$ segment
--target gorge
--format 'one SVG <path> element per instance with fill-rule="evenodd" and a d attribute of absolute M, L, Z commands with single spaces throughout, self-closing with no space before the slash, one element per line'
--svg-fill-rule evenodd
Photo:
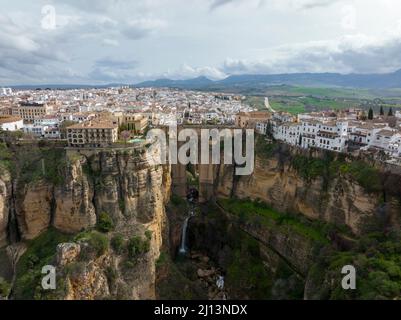
<path fill-rule="evenodd" d="M 12 299 L 184 299 L 199 298 L 222 299 L 222 293 L 217 290 L 215 283 L 218 276 L 225 276 L 227 299 L 361 299 L 375 297 L 394 298 L 400 295 L 401 272 L 398 259 L 401 248 L 398 244 L 401 207 L 400 172 L 394 167 L 376 163 L 372 160 L 318 151 L 305 152 L 279 143 L 269 143 L 258 136 L 255 172 L 250 176 L 234 176 L 235 165 L 217 165 L 207 169 L 207 181 L 201 179 L 199 188 L 207 196 L 195 209 L 197 214 L 188 220 L 189 206 L 181 196 L 174 194 L 173 190 L 186 190 L 186 177 L 174 175 L 174 171 L 186 172 L 185 168 L 172 168 L 167 165 L 150 165 L 142 148 L 127 148 L 77 152 L 56 144 L 2 144 L 0 152 L 0 297 Z M 349 262 L 362 269 L 356 293 L 341 291 L 339 267 Z M 57 291 L 45 291 L 40 286 L 41 266 L 51 264 L 57 266 Z M 187 220 L 187 258 L 178 255 L 182 242 L 182 229 Z"/>

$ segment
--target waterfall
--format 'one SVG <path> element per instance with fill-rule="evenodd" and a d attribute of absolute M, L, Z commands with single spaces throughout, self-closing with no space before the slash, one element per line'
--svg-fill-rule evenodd
<path fill-rule="evenodd" d="M 14 190 L 16 189 L 13 182 L 12 182 L 11 187 L 11 197 L 10 204 L 9 213 L 8 234 L 8 239 L 10 244 L 14 244 L 19 242 L 21 238 L 19 231 L 18 222 L 16 215 L 16 207 L 15 198 L 16 196 Z"/>
<path fill-rule="evenodd" d="M 181 245 L 179 251 L 179 253 L 185 255 L 187 252 L 186 242 L 188 225 L 189 221 L 194 215 L 194 210 L 192 209 L 189 215 L 184 221 L 182 229 Z"/>
<path fill-rule="evenodd" d="M 184 222 L 182 230 L 182 234 L 180 250 L 179 249 L 180 254 L 185 254 L 187 253 L 186 248 L 186 236 L 187 232 L 188 224 L 190 217 L 187 217 Z"/>

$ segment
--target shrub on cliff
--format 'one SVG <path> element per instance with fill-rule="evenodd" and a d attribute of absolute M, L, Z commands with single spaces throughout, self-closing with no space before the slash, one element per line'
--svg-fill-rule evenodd
<path fill-rule="evenodd" d="M 88 248 L 90 252 L 91 251 L 93 250 L 97 257 L 101 256 L 108 250 L 109 242 L 106 236 L 96 231 L 91 231 L 89 232 L 85 232 L 80 234 L 76 237 L 76 241 L 86 243 L 90 246 Z M 89 252 L 85 252 L 85 250 L 84 249 L 85 254 L 89 254 Z M 81 251 L 81 255 L 83 254 Z"/>
<path fill-rule="evenodd" d="M 54 265 L 55 259 L 56 248 L 59 243 L 69 242 L 71 240 L 71 236 L 63 234 L 56 230 L 51 228 L 35 239 L 29 242 L 27 250 L 18 261 L 16 279 L 13 295 L 14 299 L 56 299 L 58 294 L 58 290 L 63 291 L 63 286 L 59 285 L 60 278 L 57 279 L 57 288 L 56 292 L 51 291 L 44 291 L 41 286 L 41 280 L 43 276 L 41 272 L 43 266 L 48 265 Z"/>
<path fill-rule="evenodd" d="M 0 301 L 2 297 L 3 298 L 4 298 L 8 297 L 11 287 L 9 283 L 4 280 L 4 279 L 0 277 Z"/>
<path fill-rule="evenodd" d="M 128 250 L 128 254 L 131 259 L 137 258 L 139 256 L 146 253 L 150 250 L 150 243 L 149 239 L 144 240 L 140 237 L 138 236 L 134 236 L 129 240 L 127 248 Z"/>
<path fill-rule="evenodd" d="M 361 161 L 353 161 L 355 162 L 343 164 L 340 168 L 340 171 L 344 174 L 348 174 L 360 184 L 366 191 L 371 192 L 377 192 L 382 190 L 382 186 L 379 171 L 375 168 Z"/>
<path fill-rule="evenodd" d="M 113 221 L 109 214 L 105 212 L 102 212 L 99 216 L 97 224 L 97 228 L 100 232 L 107 233 L 111 231 L 113 231 L 115 226 Z"/>
<path fill-rule="evenodd" d="M 111 245 L 114 251 L 118 254 L 123 254 L 125 250 L 125 242 L 123 236 L 120 234 L 115 234 L 111 240 Z"/>

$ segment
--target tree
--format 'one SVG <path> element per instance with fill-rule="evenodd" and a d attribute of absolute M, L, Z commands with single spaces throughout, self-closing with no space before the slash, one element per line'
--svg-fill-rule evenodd
<path fill-rule="evenodd" d="M 125 144 L 127 143 L 127 141 L 131 136 L 131 132 L 129 131 L 122 131 L 120 135 L 122 139 L 123 139 Z"/>
<path fill-rule="evenodd" d="M 388 114 L 389 117 L 392 117 L 393 115 L 393 111 L 391 107 L 390 108 Z"/>
<path fill-rule="evenodd" d="M 128 128 L 127 124 L 121 124 L 119 127 L 119 133 L 124 132 L 122 131 L 127 131 L 128 129 Z"/>
<path fill-rule="evenodd" d="M 380 115 L 383 116 L 384 116 L 384 110 L 382 105 L 380 108 Z"/>
<path fill-rule="evenodd" d="M 104 213 L 101 213 L 98 219 L 97 225 L 97 229 L 102 232 L 105 233 L 107 233 L 113 230 L 115 225 L 112 219 L 107 213 L 103 212 Z"/>
<path fill-rule="evenodd" d="M 373 120 L 374 116 L 374 113 L 372 108 L 370 108 L 368 114 L 368 118 L 369 120 Z"/>

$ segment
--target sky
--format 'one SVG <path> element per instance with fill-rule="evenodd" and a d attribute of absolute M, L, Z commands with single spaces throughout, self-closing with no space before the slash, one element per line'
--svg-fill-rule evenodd
<path fill-rule="evenodd" d="M 368 73 L 387 73 L 401 69 L 401 1 L 397 0 L 60 0 L 0 0 L 0 86 L 23 84 L 86 84 L 133 83 L 160 78 L 185 79 L 205 76 L 211 79 L 222 79 L 230 75 L 245 74 L 267 74 L 309 72 Z"/>

